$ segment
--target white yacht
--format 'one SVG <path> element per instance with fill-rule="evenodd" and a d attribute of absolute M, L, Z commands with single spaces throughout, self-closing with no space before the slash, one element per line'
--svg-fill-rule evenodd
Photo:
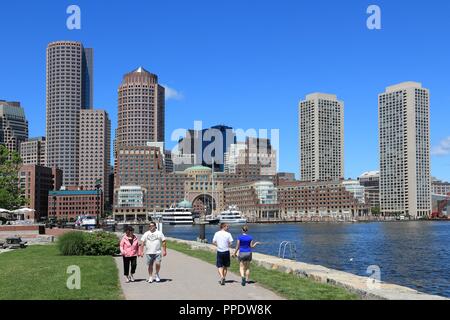
<path fill-rule="evenodd" d="M 247 223 L 247 219 L 243 217 L 242 217 L 241 213 L 237 208 L 236 206 L 230 206 L 228 209 L 220 213 L 221 214 L 216 217 L 220 219 L 220 223 L 237 224 L 243 224 Z"/>
<path fill-rule="evenodd" d="M 178 225 L 192 225 L 194 222 L 192 211 L 192 205 L 189 201 L 185 201 L 180 202 L 177 206 L 173 206 L 170 208 L 165 210 L 161 214 L 163 224 Z"/>

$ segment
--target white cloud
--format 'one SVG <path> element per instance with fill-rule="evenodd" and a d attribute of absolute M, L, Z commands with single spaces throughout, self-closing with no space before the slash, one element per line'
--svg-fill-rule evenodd
<path fill-rule="evenodd" d="M 439 145 L 432 148 L 431 153 L 434 156 L 444 156 L 450 154 L 450 137 L 447 137 L 447 138 L 441 141 Z"/>
<path fill-rule="evenodd" d="M 165 89 L 165 99 L 168 100 L 180 100 L 184 99 L 184 95 L 180 92 L 166 85 L 162 84 L 162 85 Z"/>

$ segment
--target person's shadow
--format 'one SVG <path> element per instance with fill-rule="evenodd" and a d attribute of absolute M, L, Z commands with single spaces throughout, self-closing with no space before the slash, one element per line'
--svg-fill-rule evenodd
<path fill-rule="evenodd" d="M 226 280 L 225 283 L 236 283 L 239 281 L 231 280 Z"/>
<path fill-rule="evenodd" d="M 174 280 L 170 279 L 160 279 L 160 283 L 168 282 L 172 282 Z M 148 280 L 146 279 L 135 279 L 135 282 L 145 282 Z M 153 281 L 153 283 L 158 283 L 155 281 Z"/>

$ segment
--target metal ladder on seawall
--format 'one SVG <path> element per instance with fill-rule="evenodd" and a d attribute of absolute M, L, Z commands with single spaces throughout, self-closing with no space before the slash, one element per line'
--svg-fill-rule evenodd
<path fill-rule="evenodd" d="M 294 243 L 290 241 L 282 241 L 279 246 L 279 248 L 278 257 L 282 259 L 286 259 L 286 250 L 289 245 L 290 256 L 290 259 L 295 261 L 297 260 L 297 256 L 296 255 L 297 251 L 295 243 Z"/>

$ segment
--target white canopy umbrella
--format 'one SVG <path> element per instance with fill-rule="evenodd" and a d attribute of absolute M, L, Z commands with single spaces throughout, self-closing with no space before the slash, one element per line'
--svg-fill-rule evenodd
<path fill-rule="evenodd" d="M 10 218 L 12 214 L 12 212 L 8 210 L 0 208 L 0 217 L 6 219 L 10 219 Z"/>
<path fill-rule="evenodd" d="M 26 215 L 32 214 L 36 211 L 34 209 L 26 208 L 19 208 L 21 209 L 14 210 L 13 213 L 15 215 L 14 219 L 19 220 L 27 220 L 26 217 Z"/>
<path fill-rule="evenodd" d="M 24 214 L 36 212 L 35 211 L 34 209 L 26 208 L 22 208 L 12 211 L 17 214 Z"/>

